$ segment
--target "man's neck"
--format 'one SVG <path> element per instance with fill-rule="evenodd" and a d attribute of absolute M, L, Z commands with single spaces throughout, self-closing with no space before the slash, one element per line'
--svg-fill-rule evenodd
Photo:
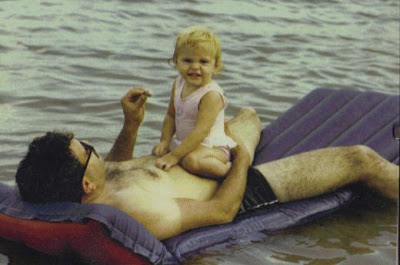
<path fill-rule="evenodd" d="M 93 193 L 85 195 L 82 199 L 82 203 L 106 203 L 106 198 L 108 197 L 109 193 L 109 188 L 107 184 L 105 184 L 102 188 L 98 188 L 100 189 L 94 191 Z"/>

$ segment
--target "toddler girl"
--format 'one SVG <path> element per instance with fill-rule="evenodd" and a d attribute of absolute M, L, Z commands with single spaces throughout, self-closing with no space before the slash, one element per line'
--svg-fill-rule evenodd
<path fill-rule="evenodd" d="M 155 161 L 157 167 L 167 170 L 180 162 L 183 168 L 194 174 L 210 177 L 224 177 L 230 169 L 230 149 L 237 144 L 224 133 L 224 110 L 228 104 L 221 88 L 211 77 L 222 69 L 221 50 L 220 43 L 216 35 L 207 28 L 200 25 L 183 30 L 177 37 L 172 61 L 179 74 L 173 85 L 167 114 L 164 119 L 160 143 L 153 147 L 152 153 L 157 156 L 162 156 Z M 176 136 L 177 147 L 168 153 L 174 133 Z"/>

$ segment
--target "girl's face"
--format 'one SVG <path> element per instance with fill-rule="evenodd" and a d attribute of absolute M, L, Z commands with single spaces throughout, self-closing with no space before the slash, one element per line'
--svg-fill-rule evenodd
<path fill-rule="evenodd" d="M 212 76 L 216 68 L 215 59 L 212 53 L 209 48 L 202 45 L 197 46 L 199 47 L 182 47 L 179 52 L 176 61 L 176 68 L 187 83 L 189 85 L 197 89 L 211 82 L 212 80 Z"/>

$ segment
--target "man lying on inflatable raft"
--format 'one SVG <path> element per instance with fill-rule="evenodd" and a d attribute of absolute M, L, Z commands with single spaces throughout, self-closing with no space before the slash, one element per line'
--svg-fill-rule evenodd
<path fill-rule="evenodd" d="M 245 210 L 275 201 L 284 202 L 306 198 L 331 191 L 355 182 L 361 182 L 384 196 L 394 200 L 398 199 L 399 175 L 399 167 L 387 161 L 370 148 L 363 146 L 334 147 L 316 150 L 251 167 L 254 152 L 259 140 L 261 128 L 259 119 L 252 108 L 243 108 L 229 123 L 228 132 L 239 145 L 232 151 L 234 158 L 231 169 L 226 178 L 220 183 L 212 179 L 202 178 L 188 173 L 179 166 L 175 166 L 167 172 L 155 166 L 155 156 L 132 158 L 138 131 L 145 114 L 145 102 L 149 94 L 141 88 L 132 88 L 121 100 L 124 116 L 124 123 L 121 131 L 105 161 L 89 143 L 77 140 L 71 133 L 48 132 L 45 136 L 34 139 L 30 146 L 27 154 L 20 164 L 16 175 L 16 179 L 22 198 L 26 201 L 38 203 L 66 201 L 109 204 L 127 213 L 146 227 L 159 239 L 165 239 L 197 227 L 230 222 L 241 209 Z M 265 194 L 252 194 L 251 189 L 245 190 L 247 178 L 255 179 L 264 187 L 257 190 Z M 262 197 L 255 205 L 249 205 L 241 208 L 242 199 L 247 196 Z"/>

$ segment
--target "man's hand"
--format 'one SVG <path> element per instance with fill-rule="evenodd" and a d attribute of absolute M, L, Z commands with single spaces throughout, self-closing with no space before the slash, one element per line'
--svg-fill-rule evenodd
<path fill-rule="evenodd" d="M 123 111 L 125 119 L 125 124 L 140 124 L 143 120 L 145 113 L 145 101 L 148 99 L 146 98 L 151 96 L 150 92 L 141 88 L 133 88 L 127 92 L 125 96 L 121 98 L 121 104 Z"/>
<path fill-rule="evenodd" d="M 141 88 L 134 88 L 129 91 L 126 94 L 121 100 L 121 105 L 123 110 L 125 121 L 123 126 L 117 138 L 106 159 L 108 161 L 119 162 L 128 160 L 132 159 L 134 149 L 136 141 L 138 130 L 143 119 L 145 114 L 145 102 L 147 97 L 151 96 L 151 93 Z"/>
<path fill-rule="evenodd" d="M 153 147 L 152 152 L 152 154 L 159 157 L 165 154 L 169 151 L 169 145 L 168 143 L 164 141 L 160 141 L 160 143 L 159 143 Z"/>
<path fill-rule="evenodd" d="M 179 163 L 179 159 L 172 154 L 172 152 L 169 153 L 156 160 L 156 165 L 157 167 L 167 171 L 172 167 L 177 164 Z"/>

